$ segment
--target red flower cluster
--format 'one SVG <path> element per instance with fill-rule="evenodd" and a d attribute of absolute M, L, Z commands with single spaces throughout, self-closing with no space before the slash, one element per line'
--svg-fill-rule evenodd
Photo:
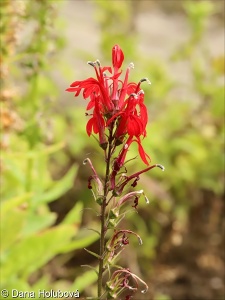
<path fill-rule="evenodd" d="M 108 143 L 106 132 L 107 128 L 111 128 L 113 131 L 113 138 L 115 141 L 115 147 L 121 144 L 127 138 L 126 142 L 117 159 L 116 168 L 120 169 L 123 164 L 129 147 L 131 143 L 135 142 L 137 143 L 140 156 L 144 163 L 148 166 L 149 157 L 145 152 L 141 144 L 141 137 L 146 137 L 146 127 L 148 120 L 148 115 L 146 107 L 144 103 L 144 92 L 140 87 L 141 83 L 145 81 L 150 82 L 145 78 L 143 79 L 137 84 L 133 82 L 128 83 L 128 79 L 131 67 L 133 69 L 133 63 L 130 64 L 127 69 L 123 81 L 121 78 L 122 71 L 120 69 L 124 60 L 124 55 L 121 49 L 118 45 L 115 45 L 112 50 L 112 62 L 113 68 L 109 67 L 102 67 L 99 61 L 91 62 L 87 62 L 95 68 L 96 78 L 91 77 L 85 80 L 73 82 L 66 91 L 75 93 L 75 96 L 78 96 L 82 90 L 84 99 L 90 98 L 90 100 L 86 108 L 87 112 L 92 109 L 91 117 L 87 123 L 86 128 L 87 133 L 89 136 L 94 133 L 99 135 L 99 142 L 101 147 L 106 150 Z"/>

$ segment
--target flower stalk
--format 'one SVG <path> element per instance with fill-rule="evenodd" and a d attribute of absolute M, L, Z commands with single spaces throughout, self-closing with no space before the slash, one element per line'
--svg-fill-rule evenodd
<path fill-rule="evenodd" d="M 107 229 L 105 225 L 106 221 L 105 213 L 107 204 L 108 185 L 109 177 L 111 160 L 112 140 L 112 128 L 110 131 L 109 140 L 108 153 L 106 159 L 106 170 L 105 175 L 104 190 L 103 201 L 101 207 L 101 213 L 100 218 L 101 222 L 100 243 L 100 254 L 99 252 L 100 258 L 99 262 L 98 281 L 98 298 L 100 298 L 102 294 L 102 280 L 104 269 L 104 255 L 106 243 L 105 240 L 105 236 Z"/>
<path fill-rule="evenodd" d="M 150 203 L 143 190 L 132 190 L 137 186 L 140 175 L 156 167 L 164 170 L 163 166 L 159 164 L 150 165 L 150 157 L 145 151 L 142 145 L 142 141 L 147 135 L 146 127 L 148 122 L 148 114 L 147 109 L 144 103 L 144 92 L 140 87 L 143 82 L 151 83 L 146 77 L 142 79 L 137 83 L 129 82 L 129 72 L 135 66 L 131 62 L 125 72 L 124 80 L 121 79 L 122 73 L 121 68 L 124 60 L 124 56 L 123 52 L 119 46 L 115 45 L 112 50 L 112 67 L 102 67 L 99 60 L 87 63 L 94 68 L 96 78 L 90 77 L 85 80 L 73 82 L 66 91 L 73 92 L 76 98 L 82 92 L 84 100 L 89 98 L 86 110 L 91 112 L 86 113 L 89 119 L 85 128 L 89 137 L 93 134 L 98 136 L 99 145 L 104 152 L 105 158 L 105 175 L 103 181 L 98 174 L 89 158 L 84 160 L 84 164 L 88 163 L 91 169 L 93 174 L 89 176 L 88 183 L 88 188 L 92 190 L 96 202 L 100 207 L 100 242 L 98 254 L 87 251 L 99 259 L 98 268 L 97 295 L 98 299 L 117 299 L 122 292 L 127 291 L 126 299 L 130 299 L 130 293 L 137 292 L 140 283 L 146 287 L 142 292 L 146 292 L 148 288 L 146 283 L 136 275 L 129 270 L 119 266 L 116 262 L 120 254 L 129 243 L 129 235 L 137 236 L 139 245 L 142 245 L 142 239 L 138 234 L 128 229 L 118 229 L 118 225 L 125 216 L 124 210 L 132 200 L 130 207 L 137 211 L 140 196 L 144 196 L 146 203 Z M 138 148 L 139 157 L 147 167 L 133 174 L 129 175 L 127 168 L 128 162 L 127 157 L 130 147 L 136 144 Z M 108 277 L 107 283 L 103 286 L 103 275 L 105 272 Z M 124 193 L 125 187 L 130 189 L 128 193 Z M 112 275 L 110 270 L 114 266 L 114 271 Z M 112 236 L 107 236 L 113 231 Z"/>

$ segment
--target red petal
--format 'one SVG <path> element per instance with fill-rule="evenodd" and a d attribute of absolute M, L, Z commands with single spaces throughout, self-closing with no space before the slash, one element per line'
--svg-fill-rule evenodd
<path fill-rule="evenodd" d="M 76 87 L 70 87 L 65 90 L 69 92 L 73 92 L 77 91 L 77 88 Z"/>
<path fill-rule="evenodd" d="M 138 150 L 141 158 L 143 162 L 147 165 L 149 165 L 148 159 L 150 162 L 151 160 L 151 159 L 149 155 L 145 152 L 141 144 L 140 138 L 137 138 L 137 140 L 132 140 L 135 141 L 138 145 Z"/>
<path fill-rule="evenodd" d="M 70 86 L 71 87 L 75 87 L 79 85 L 81 85 L 79 84 L 83 81 L 77 81 L 73 82 Z"/>
<path fill-rule="evenodd" d="M 149 165 L 149 162 L 147 161 L 150 160 L 150 158 L 148 154 L 146 153 L 145 152 L 141 144 L 142 143 L 138 143 L 138 149 L 140 156 L 145 164 L 148 165 Z M 146 159 L 148 158 L 148 160 Z"/>
<path fill-rule="evenodd" d="M 86 108 L 86 110 L 89 110 L 94 107 L 95 103 L 95 101 L 91 100 L 88 104 Z"/>
<path fill-rule="evenodd" d="M 133 93 L 135 93 L 137 85 L 136 83 L 129 83 L 127 86 L 127 94 L 129 95 Z"/>
<path fill-rule="evenodd" d="M 128 120 L 127 131 L 129 135 L 134 136 L 139 136 L 142 132 L 142 124 L 140 120 L 136 117 L 132 115 L 131 115 Z"/>
<path fill-rule="evenodd" d="M 117 79 L 122 73 L 122 72 L 123 71 L 119 72 L 116 74 L 110 77 L 110 79 L 115 80 L 113 79 Z"/>
<path fill-rule="evenodd" d="M 87 123 L 86 127 L 86 131 L 89 137 L 91 135 L 94 122 L 93 116 Z"/>
<path fill-rule="evenodd" d="M 99 133 L 99 128 L 95 118 L 94 120 L 93 125 L 93 130 L 95 134 Z"/>
<path fill-rule="evenodd" d="M 112 72 L 112 68 L 110 67 L 103 67 L 102 70 L 102 72 L 109 71 L 111 74 Z"/>

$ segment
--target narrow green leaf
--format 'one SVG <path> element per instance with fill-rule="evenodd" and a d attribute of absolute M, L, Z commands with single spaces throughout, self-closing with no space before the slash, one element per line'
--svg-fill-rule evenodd
<path fill-rule="evenodd" d="M 61 253 L 63 253 L 71 251 L 78 249 L 84 248 L 84 247 L 88 246 L 94 242 L 99 238 L 96 234 L 89 232 L 85 232 L 82 230 L 81 229 L 78 233 L 78 234 L 74 240 L 70 243 L 66 245 L 64 245 L 61 249 Z"/>
<path fill-rule="evenodd" d="M 95 267 L 94 267 L 90 265 L 81 265 L 81 267 L 86 267 L 93 270 L 96 274 L 98 276 L 99 273 L 98 272 Z"/>
<path fill-rule="evenodd" d="M 87 228 L 87 229 L 96 233 L 100 236 L 100 232 L 97 230 L 91 228 Z"/>
<path fill-rule="evenodd" d="M 96 253 L 89 250 L 85 248 L 84 249 L 85 251 L 99 259 L 100 259 L 100 256 Z"/>

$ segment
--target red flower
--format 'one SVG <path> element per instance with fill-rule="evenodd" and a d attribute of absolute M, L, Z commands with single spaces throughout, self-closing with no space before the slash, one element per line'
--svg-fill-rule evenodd
<path fill-rule="evenodd" d="M 137 94 L 132 93 L 129 97 L 123 104 L 120 111 L 114 115 L 108 120 L 107 124 L 110 124 L 114 119 L 118 118 L 118 125 L 115 137 L 119 140 L 123 139 L 123 138 L 128 132 L 128 135 L 132 137 L 134 136 L 138 137 L 141 135 L 146 136 L 146 127 L 148 119 L 147 111 L 146 107 L 143 102 L 144 100 L 144 93 L 141 89 Z"/>
<path fill-rule="evenodd" d="M 147 167 L 147 168 L 135 173 L 130 176 L 124 178 L 124 181 L 115 188 L 115 186 L 113 187 L 113 191 L 114 195 L 118 196 L 122 193 L 124 188 L 128 183 L 130 181 L 134 179 L 134 183 L 136 183 L 139 179 L 139 175 L 148 171 L 156 167 L 160 168 L 163 172 L 165 167 L 159 164 L 154 164 L 154 165 Z M 111 178 L 111 185 L 113 181 L 112 179 L 114 178 Z M 133 186 L 133 185 L 134 184 L 130 185 Z"/>
<path fill-rule="evenodd" d="M 97 70 L 95 65 L 94 67 L 96 70 L 96 74 L 98 74 L 98 80 L 95 79 L 91 77 L 85 80 L 81 81 L 77 81 L 73 82 L 70 86 L 70 88 L 67 88 L 66 91 L 71 92 L 75 92 L 75 97 L 80 95 L 79 94 L 83 88 L 83 98 L 86 99 L 89 97 L 92 99 L 93 95 L 99 95 L 100 97 L 100 103 L 102 104 L 103 110 L 102 112 L 104 113 L 113 109 L 113 106 L 109 96 L 109 92 L 106 81 L 106 78 L 103 78 L 103 73 L 101 69 L 99 67 L 99 73 Z"/>
<path fill-rule="evenodd" d="M 115 161 L 114 165 L 114 169 L 119 170 L 123 165 L 125 161 L 126 155 L 130 146 L 132 142 L 136 142 L 138 145 L 138 149 L 140 156 L 145 164 L 148 165 L 149 165 L 148 159 L 149 161 L 150 159 L 150 157 L 145 152 L 141 144 L 140 137 L 134 138 L 130 136 L 129 137 L 126 143 Z"/>
<path fill-rule="evenodd" d="M 96 74 L 96 79 L 90 76 L 87 80 L 73 82 L 66 91 L 75 93 L 75 97 L 80 95 L 81 91 L 83 94 L 83 98 L 85 99 L 89 98 L 90 100 L 86 108 L 87 111 L 93 109 L 93 114 L 86 114 L 92 116 L 87 123 L 86 130 L 89 136 L 93 133 L 99 135 L 100 146 L 104 149 L 107 147 L 106 132 L 109 127 L 112 130 L 115 147 L 122 143 L 124 138 L 128 135 L 128 148 L 131 142 L 138 142 L 139 153 L 144 163 L 147 164 L 149 158 L 142 148 L 140 138 L 141 136 L 146 137 L 146 127 L 148 120 L 148 116 L 147 109 L 144 103 L 144 92 L 140 88 L 141 83 L 148 80 L 143 78 L 138 84 L 134 83 L 128 83 L 129 74 L 133 64 L 132 62 L 126 70 L 125 76 L 123 80 L 121 80 L 122 71 L 120 69 L 124 59 L 124 55 L 121 49 L 118 45 L 115 45 L 112 50 L 112 67 L 101 67 L 99 60 L 87 63 L 93 66 Z M 107 71 L 109 75 L 105 75 Z"/>
<path fill-rule="evenodd" d="M 131 144 L 131 143 L 136 142 L 138 145 L 138 150 L 141 158 L 143 162 L 147 165 L 149 165 L 150 158 L 147 153 L 146 154 L 141 144 L 140 137 L 134 138 L 130 136 L 129 137 L 127 141 L 124 146 L 120 152 L 118 156 L 115 160 L 113 166 L 113 170 L 111 175 L 110 184 L 110 189 L 113 190 L 115 189 L 115 179 L 119 170 L 123 167 L 126 157 L 128 151 Z"/>

